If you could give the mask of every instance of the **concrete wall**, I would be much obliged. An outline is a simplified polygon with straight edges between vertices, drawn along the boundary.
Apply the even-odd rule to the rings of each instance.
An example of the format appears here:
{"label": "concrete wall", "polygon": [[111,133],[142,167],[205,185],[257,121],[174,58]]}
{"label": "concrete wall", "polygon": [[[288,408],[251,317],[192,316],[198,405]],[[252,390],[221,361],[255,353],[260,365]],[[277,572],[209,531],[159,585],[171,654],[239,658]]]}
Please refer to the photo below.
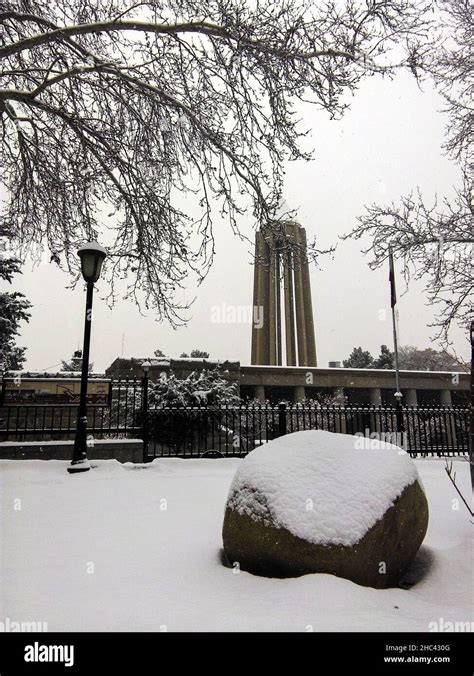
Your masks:
{"label": "concrete wall", "polygon": [[[240,385],[245,388],[246,393],[254,391],[255,397],[262,401],[272,398],[273,394],[284,388],[289,392],[288,399],[299,402],[306,396],[310,398],[318,388],[347,397],[349,405],[354,402],[359,403],[360,396],[355,397],[350,395],[359,392],[365,395],[366,400],[365,405],[377,405],[391,403],[395,389],[395,371],[382,369],[309,368],[304,367],[252,366],[240,366]],[[452,406],[452,392],[470,392],[470,375],[465,373],[417,371],[400,371],[400,388],[403,394],[402,404],[409,406],[417,406],[417,393],[436,393],[438,400],[435,405]]]}
{"label": "concrete wall", "polygon": [[[247,386],[265,385],[270,386],[299,386],[365,388],[393,388],[395,383],[395,371],[386,369],[357,369],[335,368],[287,367],[264,366],[240,366],[240,384]],[[448,372],[411,371],[400,371],[400,385],[401,389],[456,390],[469,390],[470,384],[470,374],[464,373],[455,374]]]}
{"label": "concrete wall", "polygon": [[[73,441],[16,442],[0,442],[0,459],[26,460],[30,459],[49,460],[72,460]],[[88,456],[89,460],[100,459],[115,459],[122,463],[129,462],[143,462],[143,442],[139,439],[118,439],[116,440],[96,440],[93,447],[88,448]]]}
{"label": "concrete wall", "polygon": [[[268,399],[273,389],[276,393],[280,387],[286,390],[285,398],[295,401],[300,401],[306,396],[311,396],[311,388],[324,388],[329,392],[337,392],[344,396],[344,390],[366,390],[367,404],[377,405],[376,402],[384,403],[387,399],[387,392],[395,392],[395,371],[387,369],[357,369],[310,367],[264,366],[244,366],[237,362],[218,362],[204,359],[186,360],[164,358],[160,359],[150,359],[150,380],[157,380],[162,372],[168,373],[171,369],[178,377],[186,378],[193,370],[198,370],[214,368],[218,365],[224,377],[239,384],[246,394],[252,393],[260,402]],[[410,406],[417,406],[417,392],[439,392],[439,405],[448,405],[452,400],[451,392],[470,392],[470,374],[464,373],[421,371],[400,371],[400,387],[404,395],[403,404]],[[121,357],[116,359],[106,371],[108,377],[143,376],[141,365],[145,358],[129,358]],[[347,402],[351,403],[350,395]]]}

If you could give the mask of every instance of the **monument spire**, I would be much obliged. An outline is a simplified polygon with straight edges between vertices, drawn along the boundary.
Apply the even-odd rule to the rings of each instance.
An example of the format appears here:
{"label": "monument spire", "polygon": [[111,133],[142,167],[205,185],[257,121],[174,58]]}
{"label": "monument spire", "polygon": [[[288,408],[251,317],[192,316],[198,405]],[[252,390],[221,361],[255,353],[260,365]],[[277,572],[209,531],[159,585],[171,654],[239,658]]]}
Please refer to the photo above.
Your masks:
{"label": "monument spire", "polygon": [[285,357],[287,366],[316,366],[317,364],[309,269],[307,255],[306,231],[296,222],[288,220],[282,222],[280,232],[264,232],[260,230],[256,232],[253,303],[260,311],[253,316],[263,316],[263,322],[253,324],[251,363],[257,365],[282,365]]}

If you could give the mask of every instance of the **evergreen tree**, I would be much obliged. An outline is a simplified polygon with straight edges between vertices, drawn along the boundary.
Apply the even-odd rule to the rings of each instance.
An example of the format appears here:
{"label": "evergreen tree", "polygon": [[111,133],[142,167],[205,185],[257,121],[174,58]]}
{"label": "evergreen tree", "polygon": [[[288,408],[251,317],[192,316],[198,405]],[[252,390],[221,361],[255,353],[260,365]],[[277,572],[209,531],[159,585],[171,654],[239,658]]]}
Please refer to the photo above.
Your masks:
{"label": "evergreen tree", "polygon": [[209,358],[210,354],[208,352],[198,349],[193,349],[190,354],[191,358]]}
{"label": "evergreen tree", "polygon": [[[20,333],[19,328],[22,321],[29,322],[31,304],[21,292],[0,292],[0,371],[21,370],[25,360],[25,348],[16,346],[16,338]],[[13,276],[20,273],[20,260],[6,255],[6,232],[0,231],[1,236],[0,243],[0,279],[11,285]]]}
{"label": "evergreen tree", "polygon": [[387,345],[381,345],[381,351],[379,356],[374,362],[373,367],[379,369],[394,369],[394,353],[390,351]]}
{"label": "evergreen tree", "polygon": [[374,359],[369,351],[363,351],[361,347],[354,347],[354,348],[351,354],[348,359],[343,360],[343,366],[346,368],[374,368]]}
{"label": "evergreen tree", "polygon": [[[62,366],[62,371],[67,372],[82,372],[82,350],[75,350],[70,360],[61,360]],[[88,368],[89,374],[93,368],[93,363],[89,363]]]}
{"label": "evergreen tree", "polygon": [[157,407],[169,405],[178,406],[188,406],[205,405],[209,406],[236,405],[240,403],[240,399],[238,389],[235,383],[230,382],[224,378],[218,368],[211,370],[194,371],[186,378],[178,378],[174,373],[170,373],[166,378],[162,378],[152,385],[150,396],[150,404]]}
{"label": "evergreen tree", "polygon": [[197,349],[193,349],[190,354],[190,355],[184,352],[180,355],[180,358],[209,358],[210,354],[207,352],[203,350]]}

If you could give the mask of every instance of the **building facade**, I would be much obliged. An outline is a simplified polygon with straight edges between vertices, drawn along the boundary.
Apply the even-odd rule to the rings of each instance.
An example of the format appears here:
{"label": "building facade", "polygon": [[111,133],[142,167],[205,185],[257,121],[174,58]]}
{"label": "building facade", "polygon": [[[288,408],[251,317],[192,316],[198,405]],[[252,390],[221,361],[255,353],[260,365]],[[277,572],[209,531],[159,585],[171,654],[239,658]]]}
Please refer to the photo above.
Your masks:
{"label": "building facade", "polygon": [[[150,380],[155,380],[172,371],[176,376],[186,378],[192,371],[218,368],[222,376],[238,384],[242,399],[256,399],[262,402],[268,401],[275,403],[281,400],[299,402],[305,399],[331,398],[338,402],[353,405],[395,405],[395,371],[387,369],[366,369],[289,366],[242,365],[234,361],[215,361],[208,359],[173,359],[137,357],[118,357],[106,370],[107,377],[140,377],[144,374],[140,364],[148,360],[151,365],[149,374]],[[403,396],[402,403],[407,406],[446,406],[469,405],[470,374],[461,373],[422,371],[400,371],[400,386]]]}

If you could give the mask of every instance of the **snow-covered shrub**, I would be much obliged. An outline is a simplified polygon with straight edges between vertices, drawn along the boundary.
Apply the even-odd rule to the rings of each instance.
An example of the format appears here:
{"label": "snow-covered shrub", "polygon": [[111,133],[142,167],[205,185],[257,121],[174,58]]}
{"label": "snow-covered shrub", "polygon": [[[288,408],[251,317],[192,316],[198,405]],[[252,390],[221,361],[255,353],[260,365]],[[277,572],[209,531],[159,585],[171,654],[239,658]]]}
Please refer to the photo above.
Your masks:
{"label": "snow-covered shrub", "polygon": [[463,448],[467,449],[469,445],[469,432],[468,425],[461,416],[457,415],[454,410],[444,412],[434,409],[417,408],[415,416],[406,411],[404,418],[406,431],[412,447],[428,452],[435,450]]}
{"label": "snow-covered shrub", "polygon": [[185,407],[207,406],[216,408],[221,406],[240,405],[240,399],[238,385],[227,380],[222,376],[222,372],[217,367],[212,370],[193,371],[187,378],[179,378],[173,373],[167,374],[154,383],[150,383],[149,403],[151,407],[158,408],[166,406]]}
{"label": "snow-covered shrub", "polygon": [[231,410],[240,404],[238,385],[225,379],[218,367],[212,370],[193,371],[187,378],[178,378],[173,372],[154,383],[150,383],[148,426],[150,437],[170,450],[196,452],[205,450],[214,446],[232,448],[234,441],[235,432],[228,420],[233,418]]}
{"label": "snow-covered shrub", "polygon": [[[139,429],[142,423],[142,415],[141,411],[142,401],[142,387],[140,381],[130,380],[112,382],[112,394],[110,407],[102,407],[98,408],[96,413],[97,423],[103,429],[103,433],[106,434],[109,427],[112,432],[116,429],[123,430],[118,434],[123,434],[124,430]],[[89,416],[93,414],[90,409]]]}

